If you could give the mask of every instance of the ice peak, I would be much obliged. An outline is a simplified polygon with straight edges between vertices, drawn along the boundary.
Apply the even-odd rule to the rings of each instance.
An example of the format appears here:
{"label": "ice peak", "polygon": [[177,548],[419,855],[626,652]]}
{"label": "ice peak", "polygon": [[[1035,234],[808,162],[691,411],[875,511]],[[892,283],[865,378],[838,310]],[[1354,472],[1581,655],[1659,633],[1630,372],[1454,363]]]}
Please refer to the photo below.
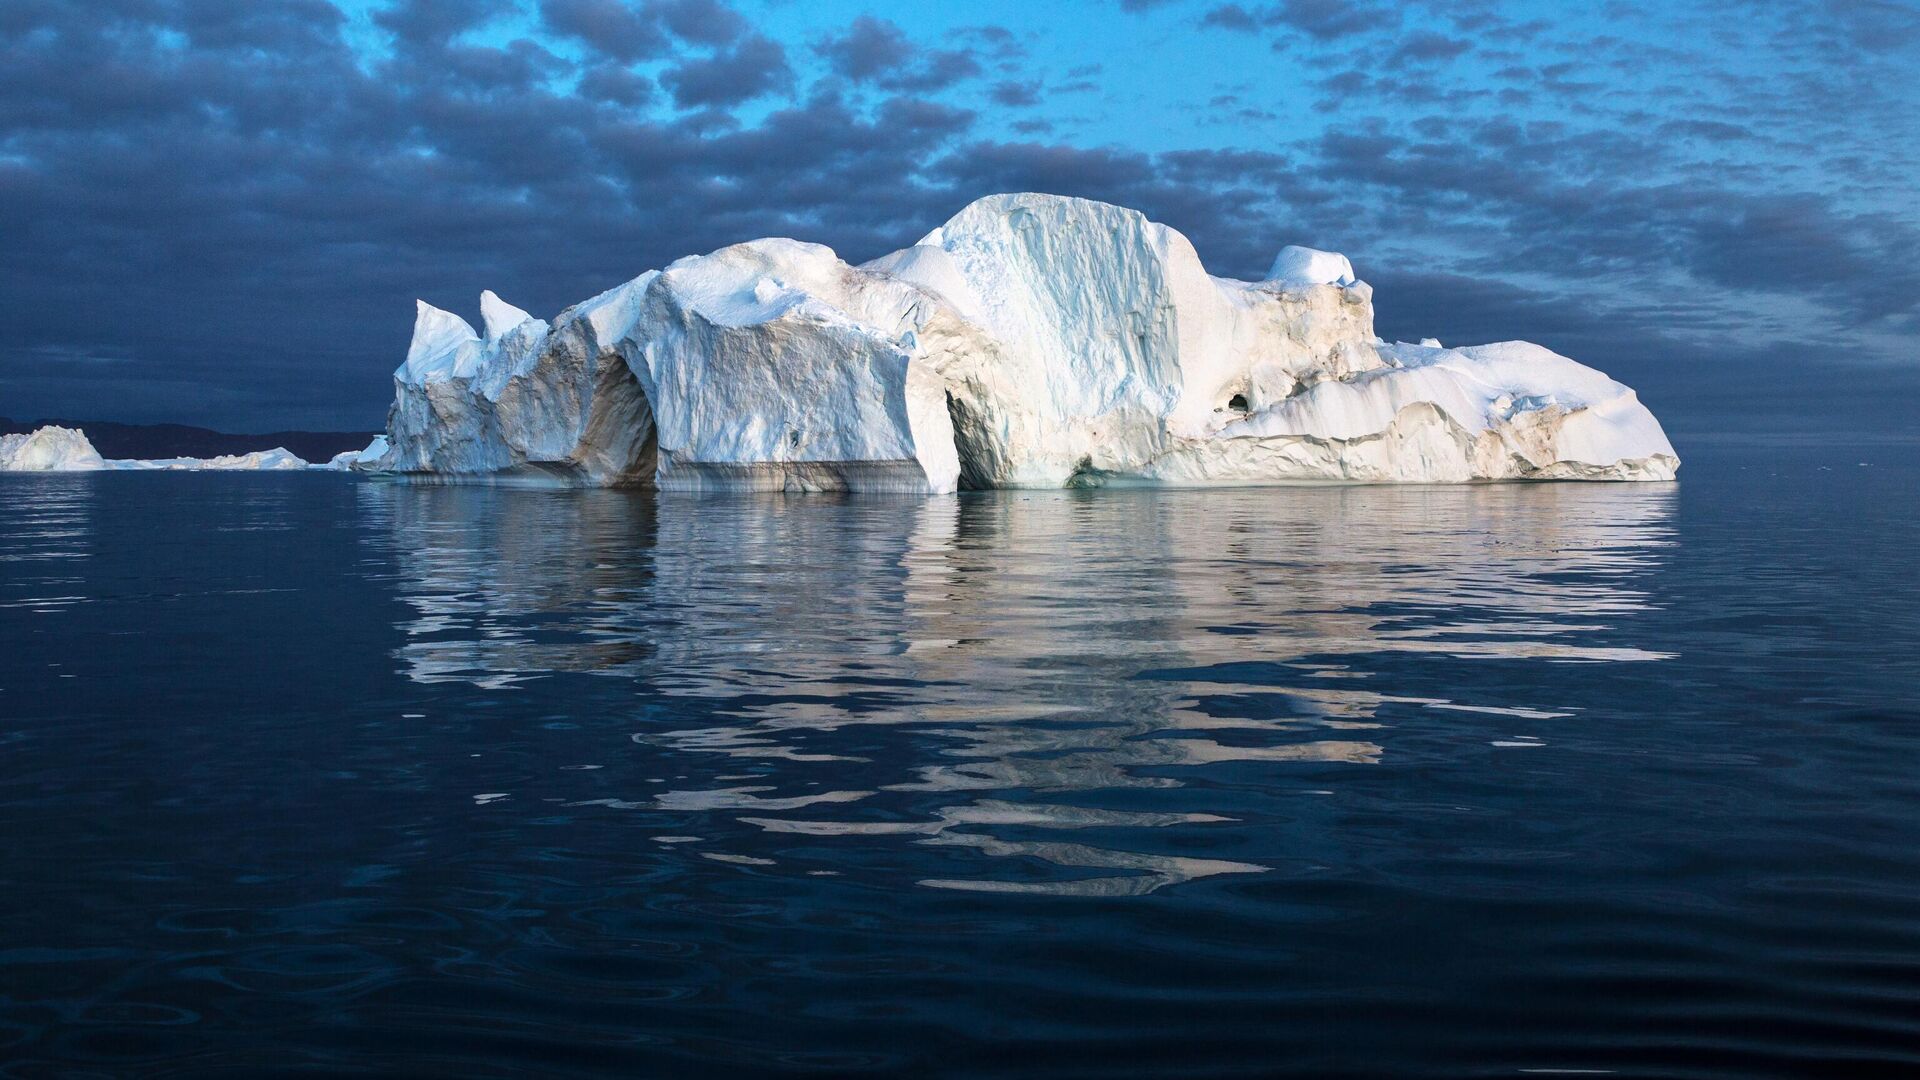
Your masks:
{"label": "ice peak", "polygon": [[490,289],[482,292],[480,302],[486,341],[495,342],[523,323],[533,318],[529,313],[504,301]]}
{"label": "ice peak", "polygon": [[435,379],[470,375],[478,359],[480,339],[471,326],[459,316],[429,304],[423,300],[417,300],[416,322],[406,359],[395,376],[403,381],[418,384]]}

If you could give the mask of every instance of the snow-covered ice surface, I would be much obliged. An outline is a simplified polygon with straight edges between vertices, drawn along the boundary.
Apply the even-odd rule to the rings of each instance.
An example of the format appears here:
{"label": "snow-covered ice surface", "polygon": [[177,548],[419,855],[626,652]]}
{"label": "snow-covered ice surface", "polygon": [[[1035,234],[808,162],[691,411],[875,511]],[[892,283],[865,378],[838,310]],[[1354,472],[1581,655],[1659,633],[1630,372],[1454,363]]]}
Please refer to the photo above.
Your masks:
{"label": "snow-covered ice surface", "polygon": [[1517,342],[1458,349],[1381,342],[1373,332],[1372,291],[1343,255],[1288,245],[1260,283],[1211,277],[1185,236],[1123,207],[1057,196],[1018,193],[981,198],[911,247],[854,267],[823,246],[782,239],[759,240],[676,261],[562,312],[551,325],[485,292],[482,334],[460,317],[420,303],[413,341],[398,372],[387,440],[351,458],[350,468],[427,479],[466,477],[599,484],[948,492],[957,487],[1530,479],[1672,480],[1679,461],[1658,422],[1627,386],[1541,347]]}
{"label": "snow-covered ice surface", "polygon": [[1292,288],[1301,288],[1325,284],[1351,286],[1356,280],[1352,265],[1345,255],[1298,246],[1288,245],[1279,252],[1267,275],[1267,280]]}
{"label": "snow-covered ice surface", "polygon": [[81,430],[46,425],[31,433],[0,436],[0,471],[247,471],[305,469],[309,464],[284,448],[203,459],[186,457],[163,459],[103,459]]}

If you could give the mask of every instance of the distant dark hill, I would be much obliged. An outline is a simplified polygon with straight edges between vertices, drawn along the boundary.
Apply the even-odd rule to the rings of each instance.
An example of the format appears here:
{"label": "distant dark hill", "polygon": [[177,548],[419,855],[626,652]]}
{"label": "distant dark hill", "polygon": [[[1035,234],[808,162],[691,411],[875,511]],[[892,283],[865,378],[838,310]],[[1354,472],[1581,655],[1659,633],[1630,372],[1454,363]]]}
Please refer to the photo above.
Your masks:
{"label": "distant dark hill", "polygon": [[134,425],[101,421],[50,419],[21,422],[0,417],[0,434],[28,432],[49,424],[80,429],[104,458],[115,459],[133,458],[210,457],[283,447],[309,462],[322,463],[341,451],[363,449],[372,437],[371,433],[288,431],[259,434],[229,434],[202,428],[175,424]]}

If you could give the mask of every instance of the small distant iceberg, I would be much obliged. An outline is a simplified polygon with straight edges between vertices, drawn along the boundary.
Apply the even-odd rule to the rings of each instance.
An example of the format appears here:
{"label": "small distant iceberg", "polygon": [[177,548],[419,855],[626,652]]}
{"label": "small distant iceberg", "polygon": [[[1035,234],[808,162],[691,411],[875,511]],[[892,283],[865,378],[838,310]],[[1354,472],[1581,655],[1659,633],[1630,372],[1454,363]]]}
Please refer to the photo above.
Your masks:
{"label": "small distant iceberg", "polygon": [[358,451],[349,450],[337,454],[324,465],[316,467],[339,471],[356,471],[365,472],[382,471],[390,453],[388,437],[383,433],[374,437],[366,448]]}
{"label": "small distant iceberg", "polygon": [[0,472],[161,471],[270,471],[299,470],[314,467],[284,448],[205,458],[180,457],[163,459],[104,459],[81,430],[49,425],[29,433],[0,436]]}
{"label": "small distant iceberg", "polygon": [[131,470],[220,471],[266,471],[307,469],[313,466],[284,448],[277,448],[235,455],[223,455],[207,458],[180,457],[161,459],[125,459],[108,461],[108,468]]}
{"label": "small distant iceberg", "polygon": [[1087,200],[1027,193],[990,196],[971,204],[913,246],[856,266],[821,245],[776,238],[737,244],[650,271],[544,321],[485,292],[481,328],[421,301],[411,344],[397,372],[385,439],[333,466],[423,480],[482,479],[670,488],[951,492],[959,488],[1522,480],[1672,480],[1680,462],[1658,421],[1627,385],[1540,346],[1517,341],[1463,348],[1385,342],[1374,333],[1373,291],[1341,253],[1284,246],[1261,282],[1210,276],[1187,237],[1132,210]]}

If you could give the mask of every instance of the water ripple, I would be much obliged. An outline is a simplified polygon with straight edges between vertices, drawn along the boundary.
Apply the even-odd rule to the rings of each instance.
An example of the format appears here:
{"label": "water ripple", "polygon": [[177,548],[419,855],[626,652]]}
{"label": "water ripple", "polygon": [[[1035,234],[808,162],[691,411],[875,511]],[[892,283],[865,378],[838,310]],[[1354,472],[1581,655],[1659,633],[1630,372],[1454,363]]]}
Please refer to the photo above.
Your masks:
{"label": "water ripple", "polygon": [[949,1075],[1648,1076],[1908,1075],[1920,1070],[1920,805],[1918,469],[1739,468],[1691,454],[1685,484],[1032,493],[932,499],[722,498],[382,486],[331,475],[0,477],[0,1077]]}
{"label": "water ripple", "polygon": [[[461,489],[366,486],[360,494],[386,522],[411,616],[396,658],[408,678],[504,690],[563,673],[629,678],[713,721],[695,725],[643,716],[633,749],[697,767],[755,765],[766,784],[701,787],[680,783],[623,796],[565,799],[565,806],[725,814],[763,831],[849,838],[907,837],[975,857],[968,877],[915,877],[929,887],[1125,896],[1222,873],[1260,873],[1262,865],[1130,848],[1008,838],[1002,826],[1044,831],[1075,827],[1064,797],[1118,838],[1151,826],[1176,848],[1226,816],[1201,793],[1172,797],[1179,810],[1139,813],[1097,805],[1124,790],[1194,790],[1196,774],[1226,766],[1376,765],[1388,751],[1373,737],[1385,713],[1415,706],[1542,722],[1575,715],[1559,702],[1423,698],[1364,689],[1388,654],[1603,664],[1660,661],[1671,654],[1606,641],[1608,629],[1652,606],[1642,579],[1672,545],[1671,491],[1656,488],[1410,489],[1351,488],[1229,493],[1028,493],[913,501],[760,498],[531,503],[515,513],[473,513],[502,496]],[[843,819],[770,817],[825,805],[847,806]],[[1524,733],[1486,742],[1505,749],[1546,745]],[[750,852],[702,852],[707,858],[763,866]],[[1045,880],[995,879],[1003,863]],[[1013,808],[1043,795],[1048,801],[1024,817]]]}

